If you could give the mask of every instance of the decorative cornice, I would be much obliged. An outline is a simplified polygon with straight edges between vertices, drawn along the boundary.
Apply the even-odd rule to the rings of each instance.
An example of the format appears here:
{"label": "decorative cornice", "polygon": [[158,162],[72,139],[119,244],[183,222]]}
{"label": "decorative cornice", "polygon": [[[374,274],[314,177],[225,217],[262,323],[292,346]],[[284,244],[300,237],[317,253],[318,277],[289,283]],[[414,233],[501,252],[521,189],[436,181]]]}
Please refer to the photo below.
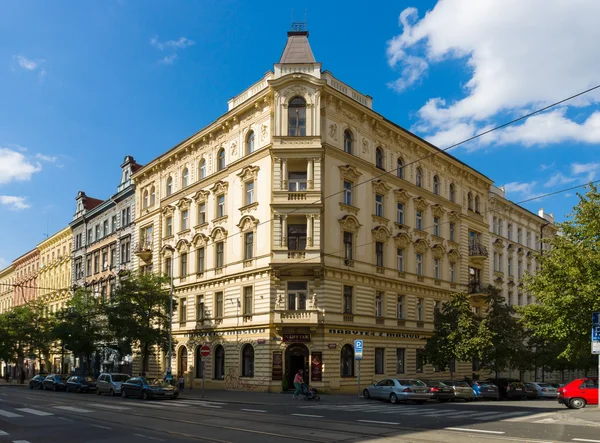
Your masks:
{"label": "decorative cornice", "polygon": [[357,181],[360,177],[362,175],[355,166],[349,165],[341,165],[337,168],[339,168],[342,178],[345,179],[349,180],[353,182]]}

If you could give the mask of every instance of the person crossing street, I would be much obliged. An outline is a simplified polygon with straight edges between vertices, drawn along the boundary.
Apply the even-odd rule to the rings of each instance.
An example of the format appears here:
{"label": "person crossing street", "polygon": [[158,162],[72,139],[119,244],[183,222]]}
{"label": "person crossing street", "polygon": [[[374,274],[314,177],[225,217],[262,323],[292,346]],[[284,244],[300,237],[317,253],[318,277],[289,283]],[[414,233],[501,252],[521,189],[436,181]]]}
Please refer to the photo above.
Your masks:
{"label": "person crossing street", "polygon": [[299,369],[294,378],[293,382],[295,389],[293,396],[294,399],[299,399],[298,395],[302,392],[303,374],[303,370]]}

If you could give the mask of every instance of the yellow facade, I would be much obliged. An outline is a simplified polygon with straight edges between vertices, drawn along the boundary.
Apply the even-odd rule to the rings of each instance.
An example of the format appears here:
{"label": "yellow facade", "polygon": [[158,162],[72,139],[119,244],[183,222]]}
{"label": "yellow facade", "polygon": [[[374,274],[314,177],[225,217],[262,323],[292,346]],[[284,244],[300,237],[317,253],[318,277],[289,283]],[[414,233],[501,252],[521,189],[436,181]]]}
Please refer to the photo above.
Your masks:
{"label": "yellow facade", "polygon": [[13,265],[10,265],[4,269],[0,271],[0,314],[4,313],[11,309],[13,305],[14,299],[14,269]]}
{"label": "yellow facade", "polygon": [[37,245],[40,256],[40,266],[38,276],[38,296],[46,305],[49,312],[54,313],[65,307],[68,300],[72,293],[71,276],[72,272],[71,267],[72,243],[73,239],[72,232],[70,227],[66,227]]}

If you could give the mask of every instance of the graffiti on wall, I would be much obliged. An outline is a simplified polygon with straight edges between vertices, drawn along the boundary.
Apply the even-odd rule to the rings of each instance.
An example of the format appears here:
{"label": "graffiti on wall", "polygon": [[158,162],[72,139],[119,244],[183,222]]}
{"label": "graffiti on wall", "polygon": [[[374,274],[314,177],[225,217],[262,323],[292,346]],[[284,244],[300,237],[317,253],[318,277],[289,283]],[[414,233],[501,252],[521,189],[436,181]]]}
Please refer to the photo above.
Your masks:
{"label": "graffiti on wall", "polygon": [[240,376],[236,368],[230,368],[227,374],[224,379],[225,385],[225,389],[229,390],[246,391],[250,392],[255,390],[260,387],[267,385],[269,381],[267,377],[259,378],[245,378]]}

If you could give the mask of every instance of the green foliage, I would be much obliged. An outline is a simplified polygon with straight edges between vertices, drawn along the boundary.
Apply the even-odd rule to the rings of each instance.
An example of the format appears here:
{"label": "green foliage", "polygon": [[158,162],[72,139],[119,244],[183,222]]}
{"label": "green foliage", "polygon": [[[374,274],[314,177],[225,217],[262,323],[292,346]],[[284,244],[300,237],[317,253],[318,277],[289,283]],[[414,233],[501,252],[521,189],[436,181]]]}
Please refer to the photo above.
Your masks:
{"label": "green foliage", "polygon": [[592,313],[600,310],[600,195],[596,186],[589,184],[586,195],[579,195],[579,202],[566,222],[557,225],[560,234],[544,241],[551,245],[551,249],[539,257],[540,270],[535,275],[526,277],[526,290],[536,297],[537,303],[523,307],[519,310],[524,325],[535,338],[547,343],[556,344],[551,347],[562,361],[568,364],[587,364],[591,351],[591,321]]}

